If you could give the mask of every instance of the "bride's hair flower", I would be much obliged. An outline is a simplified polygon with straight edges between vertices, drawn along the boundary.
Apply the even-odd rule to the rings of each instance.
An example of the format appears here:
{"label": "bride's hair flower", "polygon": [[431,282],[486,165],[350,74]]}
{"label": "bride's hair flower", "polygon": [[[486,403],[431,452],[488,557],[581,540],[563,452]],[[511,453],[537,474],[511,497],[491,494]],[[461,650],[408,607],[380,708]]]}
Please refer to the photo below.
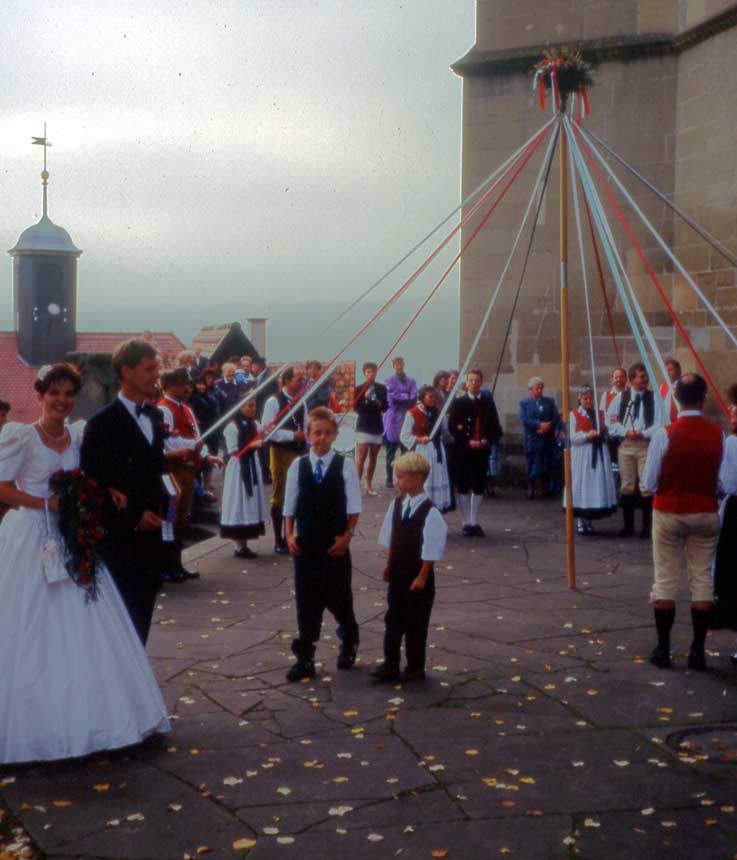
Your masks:
{"label": "bride's hair flower", "polygon": [[42,366],[39,370],[37,374],[37,381],[42,382],[51,370],[53,366],[48,364]]}

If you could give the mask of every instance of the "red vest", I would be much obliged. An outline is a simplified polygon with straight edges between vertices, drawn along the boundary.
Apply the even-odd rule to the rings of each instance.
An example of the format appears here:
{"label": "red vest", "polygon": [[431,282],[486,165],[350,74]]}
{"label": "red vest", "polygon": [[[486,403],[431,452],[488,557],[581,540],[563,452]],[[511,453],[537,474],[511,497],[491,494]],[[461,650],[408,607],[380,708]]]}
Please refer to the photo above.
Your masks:
{"label": "red vest", "polygon": [[605,400],[605,406],[607,410],[608,410],[613,400],[625,391],[627,387],[621,391],[616,392],[611,389],[607,390]]}
{"label": "red vest", "polygon": [[716,494],[723,447],[723,434],[719,427],[700,416],[680,417],[666,428],[668,436],[668,447],[662,463],[659,485],[654,502],[655,509],[669,513],[682,514],[716,512],[718,507]]}
{"label": "red vest", "polygon": [[[588,433],[593,430],[597,430],[597,428],[586,413],[582,413],[579,407],[572,412],[575,420],[575,431]],[[606,427],[604,412],[599,411],[599,429],[601,433]]]}
{"label": "red vest", "polygon": [[417,406],[410,410],[414,420],[414,428],[413,435],[422,437],[429,436],[430,432],[429,422],[427,415]]}
{"label": "red vest", "polygon": [[180,437],[186,439],[197,439],[197,427],[195,419],[189,407],[185,404],[181,404],[165,397],[159,401],[158,406],[167,408],[171,413],[173,418],[174,424],[171,431]]}

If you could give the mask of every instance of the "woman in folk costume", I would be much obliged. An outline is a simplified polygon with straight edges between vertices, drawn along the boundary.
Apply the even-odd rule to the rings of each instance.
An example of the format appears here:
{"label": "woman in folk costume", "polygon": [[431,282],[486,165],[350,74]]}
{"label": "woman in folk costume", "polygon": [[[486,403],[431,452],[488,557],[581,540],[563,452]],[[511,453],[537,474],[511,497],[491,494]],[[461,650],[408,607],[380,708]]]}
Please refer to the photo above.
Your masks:
{"label": "woman in folk costume", "polygon": [[609,450],[606,444],[606,428],[604,412],[600,411],[597,416],[594,405],[594,391],[589,385],[583,385],[579,391],[579,406],[569,414],[570,429],[572,488],[574,514],[578,517],[577,530],[579,534],[594,534],[591,520],[607,517],[616,511],[617,499]]}
{"label": "woman in folk costume", "polygon": [[400,434],[400,442],[408,450],[413,450],[425,457],[430,465],[430,471],[424,489],[430,499],[441,512],[449,509],[451,505],[451,492],[445,451],[440,428],[431,440],[430,434],[438,416],[437,403],[437,393],[433,386],[425,385],[419,391],[417,404],[406,413]]}
{"label": "woman in folk costume", "polygon": [[223,488],[220,533],[221,537],[235,539],[237,547],[233,554],[239,558],[253,558],[257,555],[248,547],[247,542],[265,534],[265,523],[267,515],[260,460],[258,450],[263,444],[263,439],[256,439],[261,428],[256,418],[256,399],[250,399],[227,425],[224,432],[227,454],[232,455],[250,444],[250,448],[240,457],[230,456],[226,469]]}

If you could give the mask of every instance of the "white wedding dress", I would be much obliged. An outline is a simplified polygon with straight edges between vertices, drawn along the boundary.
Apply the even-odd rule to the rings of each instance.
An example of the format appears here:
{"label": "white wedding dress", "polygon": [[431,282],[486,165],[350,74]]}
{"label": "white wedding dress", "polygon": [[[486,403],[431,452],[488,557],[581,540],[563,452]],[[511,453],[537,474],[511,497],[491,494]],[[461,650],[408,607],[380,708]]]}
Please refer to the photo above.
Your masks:
{"label": "white wedding dress", "polygon": [[[25,508],[9,511],[0,525],[0,764],[70,758],[138,743],[152,733],[170,730],[165,704],[145,653],[108,570],[99,566],[97,600],[85,602],[85,590],[69,579],[49,585],[42,570],[41,556],[48,532],[45,511]],[[50,497],[49,478],[56,471],[78,468],[83,421],[70,426],[71,446],[61,455],[43,444],[35,426],[7,424],[0,435],[0,481],[14,481],[21,490],[38,497]],[[54,513],[51,527],[57,533]]]}

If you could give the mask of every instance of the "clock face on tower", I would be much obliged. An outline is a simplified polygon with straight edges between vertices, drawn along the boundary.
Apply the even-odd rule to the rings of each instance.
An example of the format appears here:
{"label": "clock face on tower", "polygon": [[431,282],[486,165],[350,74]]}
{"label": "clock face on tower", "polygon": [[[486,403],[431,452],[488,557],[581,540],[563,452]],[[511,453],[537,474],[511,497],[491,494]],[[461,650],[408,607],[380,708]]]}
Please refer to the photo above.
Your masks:
{"label": "clock face on tower", "polygon": [[47,311],[50,316],[55,317],[59,316],[61,313],[61,308],[56,302],[52,302],[47,306]]}

